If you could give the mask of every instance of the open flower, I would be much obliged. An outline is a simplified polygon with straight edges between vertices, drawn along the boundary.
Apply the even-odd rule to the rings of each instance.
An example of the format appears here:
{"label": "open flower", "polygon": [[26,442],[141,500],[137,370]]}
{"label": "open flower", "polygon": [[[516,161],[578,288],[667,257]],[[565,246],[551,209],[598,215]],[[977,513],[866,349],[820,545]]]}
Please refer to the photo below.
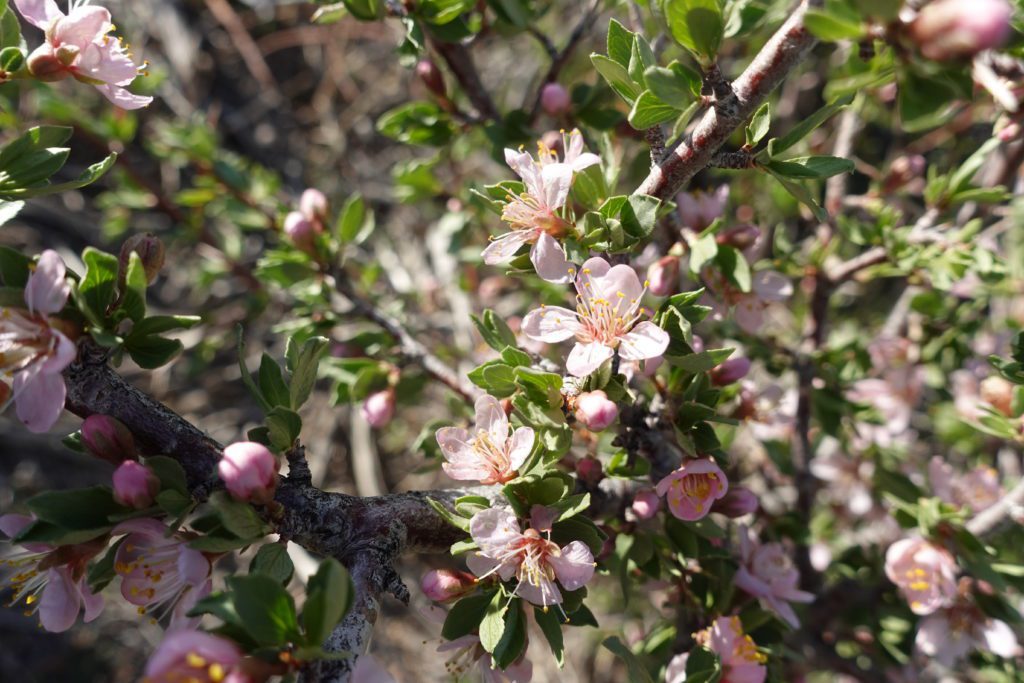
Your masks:
{"label": "open flower", "polygon": [[645,289],[634,270],[628,265],[611,266],[603,258],[595,257],[585,262],[576,279],[577,299],[576,311],[556,306],[544,306],[529,313],[523,321],[523,332],[532,339],[553,344],[575,337],[576,343],[566,362],[566,369],[576,377],[586,377],[617,353],[623,361],[640,361],[662,357],[668,345],[670,336],[665,331],[650,321],[639,321],[646,311],[640,305]]}
{"label": "open flower", "polygon": [[[749,635],[744,634],[740,620],[737,616],[723,616],[717,618],[709,628],[695,634],[696,642],[719,655],[722,668],[720,683],[762,683],[767,677],[766,657],[758,651],[756,645]],[[666,683],[683,683],[689,654],[685,653],[672,658],[666,673]]]}
{"label": "open flower", "polygon": [[470,522],[470,533],[480,550],[467,558],[467,565],[480,579],[496,572],[504,582],[515,577],[518,582],[514,594],[536,605],[545,606],[562,603],[562,595],[555,579],[567,590],[573,591],[582,587],[593,577],[595,565],[593,555],[588,547],[580,541],[573,541],[561,548],[532,528],[522,532],[515,515],[506,510],[492,508],[478,512]]}
{"label": "open flower", "polygon": [[115,572],[122,577],[121,592],[126,601],[137,606],[140,614],[151,613],[156,620],[171,612],[172,625],[190,624],[185,615],[198,600],[210,591],[211,563],[202,553],[187,546],[185,540],[167,535],[168,527],[153,518],[127,520],[114,529],[114,534],[127,533],[115,556]]}
{"label": "open flower", "polygon": [[751,292],[744,292],[723,278],[707,271],[704,275],[704,279],[717,298],[713,302],[716,318],[725,319],[725,308],[732,307],[735,322],[744,331],[751,334],[757,333],[764,323],[764,312],[773,303],[785,301],[792,295],[793,287],[788,278],[775,271],[766,270],[754,273],[751,282]]}
{"label": "open flower", "polygon": [[45,42],[33,51],[28,60],[28,68],[39,80],[54,81],[69,77],[94,86],[111,102],[125,109],[137,109],[148,105],[154,98],[135,95],[125,89],[139,74],[141,69],[133,63],[131,54],[121,40],[108,35],[114,28],[109,11],[102,7],[87,5],[88,0],[72,2],[67,15],[60,11],[54,0],[15,0],[15,6],[27,21],[45,32]]}
{"label": "open flower", "polygon": [[43,252],[27,282],[24,294],[27,309],[0,308],[0,377],[13,377],[13,397],[18,417],[30,431],[40,433],[49,430],[57,420],[64,406],[66,387],[61,373],[76,357],[75,345],[68,337],[51,324],[48,316],[57,313],[64,307],[70,292],[64,263],[55,251],[48,250]]}
{"label": "open flower", "polygon": [[888,578],[898,586],[915,614],[926,615],[950,604],[955,597],[957,589],[956,581],[957,567],[955,558],[947,551],[920,537],[901,539],[892,544],[886,552],[885,571]]}
{"label": "open flower", "polygon": [[542,166],[560,163],[568,165],[575,171],[581,171],[589,167],[600,163],[600,158],[595,154],[586,151],[583,137],[579,129],[574,129],[567,134],[563,129],[561,133],[561,147],[564,152],[564,158],[560,159],[557,151],[548,146],[543,140],[538,141],[538,163]]}
{"label": "open flower", "polygon": [[663,478],[656,486],[656,491],[659,496],[666,496],[669,508],[673,515],[684,521],[696,521],[706,516],[715,500],[724,497],[728,490],[728,482],[723,472],[713,460],[708,458],[685,461],[680,468]]}
{"label": "open flower", "polygon": [[945,502],[955,505],[968,507],[972,512],[976,513],[988,508],[1002,497],[1003,492],[997,471],[991,467],[982,465],[964,474],[957,473],[941,456],[934,456],[929,463],[929,480],[935,495]]}
{"label": "open flower", "polygon": [[490,395],[484,395],[477,399],[475,405],[476,416],[475,433],[456,427],[445,427],[437,431],[436,438],[446,462],[441,466],[450,477],[459,480],[477,480],[486,485],[505,483],[515,478],[518,470],[525,462],[533,447],[535,438],[534,431],[528,427],[519,427],[509,434],[509,421],[499,401]]}
{"label": "open flower", "polygon": [[460,680],[474,667],[478,668],[484,683],[529,683],[532,677],[532,663],[523,655],[504,670],[493,668],[491,655],[485,651],[477,635],[467,635],[445,643],[437,648],[437,652],[442,653],[453,652],[446,662],[446,669],[454,680]]}
{"label": "open flower", "polygon": [[739,534],[740,566],[735,576],[735,584],[741,589],[760,600],[765,607],[777,613],[794,628],[799,627],[799,620],[788,602],[808,603],[814,601],[814,596],[797,588],[801,575],[781,543],[770,543],[760,544],[757,539],[745,525],[740,525]]}
{"label": "open flower", "polygon": [[1011,658],[1021,654],[1021,648],[1013,631],[1006,623],[989,617],[982,612],[970,597],[970,579],[964,579],[959,583],[957,600],[951,605],[926,616],[920,621],[915,639],[915,648],[921,653],[947,667],[952,667],[975,650],[990,652],[1000,657]]}
{"label": "open flower", "polygon": [[729,196],[729,185],[723,185],[712,192],[697,191],[692,193],[686,192],[679,193],[676,197],[677,210],[683,225],[698,233],[711,225],[714,221],[723,216]]}
{"label": "open flower", "polygon": [[[38,613],[42,627],[49,632],[64,632],[74,625],[80,611],[84,608],[84,622],[91,622],[102,612],[104,604],[102,596],[92,593],[85,580],[87,562],[106,546],[107,537],[101,539],[80,544],[56,547],[40,543],[24,543],[21,550],[0,560],[0,570],[15,572],[4,581],[13,590],[12,605],[23,600],[28,607],[26,615]],[[10,514],[0,517],[0,531],[12,538],[33,522],[33,518],[25,515]]]}
{"label": "open flower", "polygon": [[167,634],[146,665],[143,683],[178,683],[184,681],[199,683],[246,683],[251,679],[236,669],[242,659],[242,653],[235,644],[230,641],[208,633],[192,630],[179,630]]}

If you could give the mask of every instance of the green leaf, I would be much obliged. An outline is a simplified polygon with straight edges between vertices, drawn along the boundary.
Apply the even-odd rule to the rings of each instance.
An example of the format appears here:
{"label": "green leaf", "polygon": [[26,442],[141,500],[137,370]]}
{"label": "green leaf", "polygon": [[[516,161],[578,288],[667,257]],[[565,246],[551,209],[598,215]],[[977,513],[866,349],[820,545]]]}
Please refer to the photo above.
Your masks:
{"label": "green leaf", "polygon": [[855,166],[852,160],[831,156],[810,156],[806,157],[799,157],[783,161],[772,160],[763,165],[775,174],[790,178],[803,179],[822,179],[843,173],[853,172]]}
{"label": "green leaf", "polygon": [[808,8],[804,18],[804,24],[809,31],[822,41],[831,42],[837,42],[845,40],[858,40],[865,36],[866,26],[857,12],[842,2],[828,2],[825,8]]}
{"label": "green leaf", "polygon": [[686,665],[686,683],[717,683],[722,675],[722,667],[718,655],[707,647],[698,646],[691,650]]}
{"label": "green leaf", "polygon": [[5,193],[8,197],[29,198],[43,196],[80,188],[91,184],[107,173],[117,160],[117,153],[112,153],[102,161],[92,164],[74,180],[62,183],[45,185],[41,187],[27,188]]}
{"label": "green leaf", "polygon": [[812,132],[839,111],[847,106],[854,99],[852,94],[837,99],[818,110],[795,126],[784,136],[771,140],[767,150],[758,155],[759,159],[766,155],[773,158],[792,147]]}
{"label": "green leaf", "polygon": [[197,316],[163,315],[148,317],[136,323],[127,339],[140,338],[159,334],[178,329],[189,329],[202,321],[201,317]]}
{"label": "green leaf", "polygon": [[110,526],[109,517],[123,513],[127,510],[114,500],[111,490],[106,487],[92,487],[90,488],[43,492],[27,500],[27,506],[37,520],[47,522],[65,530],[90,530]]}
{"label": "green leaf", "polygon": [[535,606],[534,611],[535,620],[545,637],[551,649],[553,655],[560,668],[564,665],[564,646],[562,628],[562,623],[556,611],[551,609],[543,609]]}
{"label": "green leaf", "polygon": [[210,498],[210,504],[214,509],[223,527],[240,539],[252,541],[262,537],[268,533],[270,529],[251,505],[234,500],[225,491],[217,491]]}
{"label": "green leaf", "polygon": [[287,586],[294,572],[294,567],[287,551],[287,545],[283,543],[269,543],[262,545],[250,564],[249,569],[249,574],[261,574],[271,577],[283,585]]}
{"label": "green leaf", "polygon": [[649,673],[634,653],[617,637],[609,637],[602,641],[602,645],[625,663],[628,671],[628,680],[632,683],[654,683]]}
{"label": "green leaf", "polygon": [[631,110],[627,118],[633,128],[640,130],[645,130],[661,123],[676,118],[678,110],[663,102],[649,90],[644,90],[634,102]]}
{"label": "green leaf", "polygon": [[338,561],[332,558],[326,558],[310,580],[307,587],[307,598],[302,610],[302,621],[306,634],[306,644],[311,645],[319,645],[323,643],[332,630],[341,620],[351,606],[353,598],[353,592],[349,575]]}
{"label": "green leaf", "polygon": [[124,290],[119,308],[125,312],[131,320],[136,322],[140,321],[145,317],[146,309],[146,296],[147,280],[145,270],[140,257],[138,253],[133,251],[129,256],[129,261],[125,273]]}
{"label": "green leaf", "polygon": [[117,574],[115,570],[115,560],[117,552],[123,542],[123,538],[119,540],[108,549],[101,559],[94,563],[90,566],[86,576],[86,581],[90,589],[94,593],[99,593],[116,578]]}
{"label": "green leaf", "polygon": [[281,646],[299,639],[300,637],[294,602],[291,596],[278,581],[268,576],[256,574],[254,575],[229,577],[226,581],[233,595],[233,605],[246,632],[259,644],[265,646]]}
{"label": "green leaf", "polygon": [[661,206],[661,201],[656,198],[646,195],[635,194],[629,196],[626,202],[622,207],[619,214],[623,230],[636,239],[643,239],[650,235],[657,223],[658,211]]}
{"label": "green leaf", "polygon": [[488,610],[493,598],[500,599],[502,593],[498,591],[489,591],[481,594],[464,597],[453,605],[442,627],[442,637],[446,640],[454,640],[476,631]]}
{"label": "green leaf", "polygon": [[492,309],[485,309],[482,318],[472,315],[471,318],[478,331],[485,342],[496,351],[501,352],[508,347],[515,347],[517,344],[515,335],[504,321]]}
{"label": "green leaf", "polygon": [[377,122],[377,129],[381,134],[407,144],[438,146],[446,145],[452,138],[455,130],[450,118],[437,104],[430,102],[413,102],[400,106],[385,113]]}
{"label": "green leaf", "polygon": [[125,347],[133,361],[143,369],[155,369],[168,363],[183,350],[183,345],[179,340],[167,339],[154,335],[139,338],[132,335],[125,343]]}
{"label": "green leaf", "polygon": [[39,126],[31,129],[22,135],[7,143],[0,151],[0,198],[13,199],[26,189],[42,185],[64,165],[71,150],[62,146],[70,136],[72,129],[68,127],[48,126]]}
{"label": "green leaf", "polygon": [[766,101],[753,115],[750,123],[746,128],[745,134],[746,144],[751,147],[757,145],[765,136],[769,132],[771,121],[771,116],[770,103]]}
{"label": "green leaf", "polygon": [[188,496],[189,493],[185,471],[177,461],[167,456],[150,456],[145,459],[145,464],[156,476],[160,482],[161,490],[170,490]]}
{"label": "green leaf", "polygon": [[240,323],[237,327],[237,353],[239,366],[243,383],[260,405],[264,412],[268,412],[272,408],[265,397],[264,397],[248,369],[245,360],[245,346],[242,327]]}
{"label": "green leaf", "polygon": [[591,60],[595,68],[608,83],[612,89],[631,105],[640,94],[641,90],[639,86],[633,82],[625,66],[603,55],[591,54]]}
{"label": "green leaf", "polygon": [[103,252],[92,247],[87,247],[82,254],[86,269],[77,290],[80,300],[84,306],[84,312],[96,326],[102,327],[107,315],[107,309],[113,302],[116,290],[118,271],[118,260],[116,256]]}
{"label": "green leaf", "polygon": [[24,301],[23,294],[20,290],[24,289],[31,271],[33,260],[22,252],[5,246],[0,246],[0,284],[10,288],[19,290],[18,295],[20,300],[16,300],[13,305],[22,305]]}
{"label": "green leaf", "polygon": [[278,407],[291,408],[291,403],[289,387],[285,381],[282,370],[278,363],[266,353],[262,353],[261,362],[258,372],[258,382],[261,393],[271,407]]}
{"label": "green leaf", "polygon": [[774,176],[792,196],[805,205],[810,208],[815,218],[821,222],[827,222],[830,216],[811,194],[809,190],[801,184],[793,182],[776,172],[766,166],[766,170]]}
{"label": "green leaf", "polygon": [[644,81],[647,87],[656,97],[667,105],[679,110],[685,109],[692,104],[699,95],[702,86],[700,76],[695,72],[677,61],[673,61],[667,68],[656,66],[647,69],[644,74]]}
{"label": "green leaf", "polygon": [[346,202],[339,216],[336,228],[338,239],[345,244],[353,243],[357,244],[362,242],[365,238],[359,240],[363,227],[367,220],[367,213],[365,203],[361,195],[356,194],[350,197]]}
{"label": "green leaf", "polygon": [[613,18],[609,20],[607,36],[607,54],[609,58],[623,67],[628,67],[632,54],[632,50],[635,34],[624,27],[620,22]]}
{"label": "green leaf", "polygon": [[365,21],[373,21],[384,17],[384,0],[343,0],[345,6],[352,15],[358,19]]}
{"label": "green leaf", "polygon": [[525,615],[522,608],[524,602],[519,599],[512,599],[504,616],[504,628],[502,636],[494,650],[494,659],[499,669],[505,669],[516,661],[524,652],[526,644],[526,636],[527,632]]}
{"label": "green leaf", "polygon": [[680,44],[706,60],[713,60],[718,51],[724,32],[724,22],[722,8],[719,0],[663,0],[662,7],[672,37]]}
{"label": "green leaf", "polygon": [[505,631],[505,622],[504,617],[508,607],[508,601],[502,592],[498,590],[488,605],[479,626],[479,632],[480,642],[486,652],[493,653]]}
{"label": "green leaf", "polygon": [[302,423],[301,417],[295,412],[283,407],[275,407],[266,416],[265,422],[268,429],[271,445],[281,451],[289,450],[301,433]]}
{"label": "green leaf", "polygon": [[306,340],[303,345],[290,369],[292,374],[289,386],[290,403],[293,410],[297,410],[307,401],[311,394],[316,381],[320,359],[328,347],[329,342],[326,337],[315,336]]}

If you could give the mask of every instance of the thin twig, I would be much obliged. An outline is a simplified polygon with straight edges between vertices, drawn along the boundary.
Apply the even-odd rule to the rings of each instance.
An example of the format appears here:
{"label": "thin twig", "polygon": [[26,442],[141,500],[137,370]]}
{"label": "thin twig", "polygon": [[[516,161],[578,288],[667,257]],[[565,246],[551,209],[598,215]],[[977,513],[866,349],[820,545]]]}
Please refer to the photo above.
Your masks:
{"label": "thin twig", "polygon": [[[551,63],[547,71],[541,80],[533,97],[528,120],[531,126],[540,114],[541,106],[541,95],[545,85],[556,81],[561,71],[572,55],[575,49],[597,17],[600,6],[602,0],[593,0],[574,28],[562,50],[553,54]],[[547,42],[545,46],[551,56],[551,42],[544,37]]]}

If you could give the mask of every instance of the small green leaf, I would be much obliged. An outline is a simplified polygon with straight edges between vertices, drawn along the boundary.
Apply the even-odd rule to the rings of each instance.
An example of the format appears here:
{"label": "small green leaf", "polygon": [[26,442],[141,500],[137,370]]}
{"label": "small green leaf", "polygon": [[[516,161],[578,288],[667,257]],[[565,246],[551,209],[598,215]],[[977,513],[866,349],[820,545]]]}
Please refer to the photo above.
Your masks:
{"label": "small green leaf", "polygon": [[233,596],[233,605],[246,632],[259,644],[265,646],[283,646],[300,638],[294,602],[291,596],[278,581],[268,576],[253,574],[246,576],[233,576],[226,580]]}
{"label": "small green leaf", "polygon": [[746,144],[751,147],[757,145],[765,136],[768,132],[770,127],[771,119],[770,103],[766,101],[754,114],[749,125],[747,126],[745,134]]}
{"label": "small green leaf", "polygon": [[250,574],[260,574],[268,576],[287,586],[294,572],[294,566],[288,554],[286,543],[269,543],[262,545],[250,564],[249,569]]}
{"label": "small green leaf", "polygon": [[505,631],[505,614],[508,609],[508,601],[502,592],[498,590],[488,605],[479,627],[480,642],[486,652],[493,653]]}
{"label": "small green leaf", "polygon": [[605,648],[609,650],[625,663],[628,671],[628,680],[632,683],[654,683],[649,673],[634,653],[617,637],[612,636],[605,639],[602,644]]}
{"label": "small green leaf", "polygon": [[661,123],[676,118],[678,110],[663,102],[649,90],[644,90],[636,99],[627,118],[633,128],[640,130],[645,130]]}
{"label": "small green leaf", "polygon": [[672,37],[680,44],[707,61],[712,61],[717,54],[724,32],[724,21],[722,7],[719,0],[663,0],[662,7]]}
{"label": "small green leaf", "polygon": [[351,606],[353,595],[350,578],[347,572],[338,561],[332,558],[326,558],[310,580],[307,589],[307,598],[302,610],[302,623],[305,629],[307,645],[321,645],[333,629],[347,612]]}

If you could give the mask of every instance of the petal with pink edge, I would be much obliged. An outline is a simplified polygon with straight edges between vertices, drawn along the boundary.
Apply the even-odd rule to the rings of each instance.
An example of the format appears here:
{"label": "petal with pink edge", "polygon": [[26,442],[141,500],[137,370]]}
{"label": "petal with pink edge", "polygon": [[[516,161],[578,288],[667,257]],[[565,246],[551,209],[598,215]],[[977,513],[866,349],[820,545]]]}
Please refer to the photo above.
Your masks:
{"label": "petal with pink edge", "polygon": [[541,182],[544,193],[542,199],[545,206],[551,209],[559,209],[565,204],[573,179],[573,168],[563,163],[557,163],[544,166],[541,170]]}
{"label": "petal with pink edge", "polygon": [[751,574],[746,567],[740,567],[734,577],[734,584],[743,591],[755,597],[765,597],[772,593],[771,587],[765,582]]}
{"label": "petal with pink edge", "polygon": [[133,110],[142,108],[147,106],[153,101],[153,97],[136,95],[130,92],[124,88],[114,84],[98,85],[96,87],[110,102],[125,110]]}
{"label": "petal with pink edge", "polygon": [[533,429],[529,427],[520,427],[515,429],[512,436],[508,454],[510,464],[510,468],[514,471],[518,471],[526,461],[532,450],[535,440],[535,435]]}
{"label": "petal with pink edge", "polygon": [[442,463],[442,469],[447,475],[453,479],[461,481],[482,481],[493,476],[492,470],[486,466],[481,458],[472,456],[460,456],[459,458],[450,460],[449,462]]}
{"label": "petal with pink edge", "polygon": [[76,621],[81,605],[81,599],[78,588],[72,580],[69,568],[63,567],[48,569],[48,579],[40,597],[38,613],[43,628],[49,632],[56,633],[68,630]]}
{"label": "petal with pink edge", "polygon": [[53,19],[64,16],[54,0],[14,0],[14,3],[19,13],[31,24],[41,29],[45,30]]}
{"label": "petal with pink edge", "polygon": [[503,445],[508,437],[509,425],[507,415],[497,398],[486,394],[479,397],[474,404],[475,412],[475,429],[487,432],[495,445]]}
{"label": "petal with pink edge", "polygon": [[519,539],[522,535],[516,516],[507,510],[491,508],[477,513],[470,521],[470,533],[473,539],[479,546],[482,553],[490,557],[495,557],[512,542]]}
{"label": "petal with pink edge", "polygon": [[494,265],[506,262],[512,258],[522,245],[532,240],[536,236],[534,231],[528,230],[515,230],[496,237],[482,252],[483,262],[489,265]]}
{"label": "petal with pink edge", "polygon": [[561,555],[548,557],[548,562],[554,569],[559,582],[569,591],[574,591],[588,583],[593,577],[595,569],[594,558],[588,546],[580,541],[573,541],[561,549]]}
{"label": "petal with pink edge", "polygon": [[576,316],[576,312],[559,306],[547,306],[542,308],[531,311],[524,319],[521,326],[524,334],[531,339],[548,343],[557,343],[574,337],[581,328]]}
{"label": "petal with pink edge", "polygon": [[39,374],[29,383],[19,385],[20,375],[15,377],[14,388],[16,399],[16,412],[18,417],[32,433],[43,433],[49,430],[57,421],[64,407],[66,388],[63,376],[59,374]]}
{"label": "petal with pink edge", "polygon": [[30,311],[46,314],[53,314],[59,312],[66,304],[70,291],[70,286],[66,278],[66,269],[63,261],[56,251],[46,249],[40,256],[34,270],[28,279],[25,289],[25,301]]}
{"label": "petal with pink edge", "polygon": [[593,288],[593,295],[610,301],[623,311],[631,304],[638,301],[643,293],[643,287],[636,272],[631,266],[624,264],[619,264],[612,267],[602,276],[590,275]]}
{"label": "petal with pink edge", "polygon": [[464,429],[456,427],[445,427],[437,430],[435,437],[438,444],[445,459],[449,461],[472,456],[473,452],[471,444],[472,437],[468,431]]}
{"label": "petal with pink edge", "polygon": [[983,627],[982,638],[987,649],[999,657],[1010,658],[1018,656],[1021,651],[1017,638],[1013,631],[1004,621],[992,620]]}
{"label": "petal with pink edge", "polygon": [[108,10],[100,6],[80,5],[74,9],[66,16],[59,18],[48,34],[49,41],[58,45],[73,45],[82,50],[94,43],[110,30],[111,22],[111,16]]}
{"label": "petal with pink edge", "polygon": [[646,321],[638,324],[628,333],[621,338],[619,349],[620,356],[625,360],[636,361],[660,357],[665,353],[670,340],[667,332],[652,322]]}
{"label": "petal with pink edge", "polygon": [[566,370],[576,377],[585,377],[599,368],[614,355],[613,349],[600,343],[591,343],[587,344],[577,343],[573,348],[566,361]]}
{"label": "petal with pink edge", "polygon": [[542,606],[547,606],[562,603],[562,596],[560,590],[554,582],[544,577],[540,577],[540,585],[535,585],[526,581],[520,581],[513,593],[535,605]]}
{"label": "petal with pink edge", "polygon": [[79,582],[79,587],[84,609],[83,622],[88,623],[96,619],[102,612],[104,608],[104,599],[102,595],[91,591],[85,581],[85,576]]}
{"label": "petal with pink edge", "polygon": [[538,275],[546,281],[563,285],[571,280],[572,265],[568,262],[562,246],[555,239],[545,232],[540,233],[530,252],[530,258]]}
{"label": "petal with pink edge", "polygon": [[53,374],[61,372],[74,361],[77,355],[77,348],[74,343],[67,337],[61,333],[53,330],[57,343],[56,347],[52,355],[42,364],[41,371],[44,374]]}

